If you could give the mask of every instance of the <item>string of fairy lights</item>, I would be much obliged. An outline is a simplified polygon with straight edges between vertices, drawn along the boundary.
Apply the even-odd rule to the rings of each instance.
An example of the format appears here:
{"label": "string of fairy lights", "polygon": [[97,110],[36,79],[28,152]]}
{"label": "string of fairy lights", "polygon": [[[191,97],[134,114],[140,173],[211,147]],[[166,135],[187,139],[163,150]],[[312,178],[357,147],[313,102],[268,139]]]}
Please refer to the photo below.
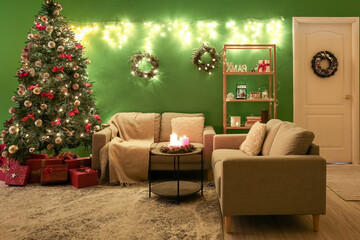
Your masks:
{"label": "string of fairy lights", "polygon": [[[200,21],[194,22],[176,21],[162,23],[146,22],[142,24],[143,30],[145,34],[142,49],[150,54],[153,50],[153,42],[158,38],[174,37],[179,40],[182,46],[189,46],[193,47],[192,42],[197,44],[218,38],[219,34],[218,27],[222,25],[214,21]],[[264,36],[272,43],[279,44],[282,37],[283,17],[277,19],[263,20],[248,20],[239,22],[233,21],[226,22],[224,25],[227,34],[222,31],[220,36],[225,36],[224,43],[255,44],[260,42]],[[92,36],[100,32],[102,33],[102,37],[109,46],[119,48],[123,48],[131,37],[135,35],[134,33],[141,24],[136,24],[129,21],[116,21],[107,23],[95,22],[89,24],[79,23],[75,23],[71,24],[71,29],[75,31],[75,35],[76,39],[82,41],[83,45],[88,45]]]}

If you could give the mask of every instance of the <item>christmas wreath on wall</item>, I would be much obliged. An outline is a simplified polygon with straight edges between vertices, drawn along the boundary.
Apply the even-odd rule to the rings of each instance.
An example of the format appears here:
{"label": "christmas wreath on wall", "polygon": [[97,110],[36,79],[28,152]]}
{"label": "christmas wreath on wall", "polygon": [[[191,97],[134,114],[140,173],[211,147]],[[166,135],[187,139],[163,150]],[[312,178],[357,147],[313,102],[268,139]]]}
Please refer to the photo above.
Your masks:
{"label": "christmas wreath on wall", "polygon": [[[154,77],[158,74],[159,60],[154,56],[147,52],[142,52],[138,51],[134,55],[130,57],[129,62],[131,62],[132,63],[131,68],[131,73],[134,77],[136,74],[136,76],[144,78],[148,78],[150,79]],[[152,69],[151,70],[146,72],[141,70],[140,67],[140,63],[145,60],[150,64],[152,65]]]}
{"label": "christmas wreath on wall", "polygon": [[[206,43],[202,43],[202,45],[197,49],[195,51],[192,56],[190,60],[198,67],[198,70],[201,70],[211,73],[210,71],[215,68],[216,62],[220,59],[220,55],[217,53],[215,48],[207,45]],[[202,56],[206,54],[209,54],[211,58],[210,62],[206,63],[207,62],[202,62]]]}
{"label": "christmas wreath on wall", "polygon": [[[337,70],[338,66],[338,62],[337,59],[331,52],[327,51],[320,51],[314,56],[311,62],[311,66],[313,70],[316,75],[322,78],[330,77],[330,76],[334,75]],[[329,65],[329,67],[325,69],[321,67],[320,63],[322,61],[324,60],[328,61]]]}

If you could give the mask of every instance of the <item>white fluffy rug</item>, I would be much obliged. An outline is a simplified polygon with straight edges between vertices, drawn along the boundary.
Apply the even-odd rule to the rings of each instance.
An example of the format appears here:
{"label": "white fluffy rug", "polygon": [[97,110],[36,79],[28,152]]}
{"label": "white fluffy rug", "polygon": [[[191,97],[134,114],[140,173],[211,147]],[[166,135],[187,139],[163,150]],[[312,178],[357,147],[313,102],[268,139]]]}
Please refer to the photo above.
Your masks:
{"label": "white fluffy rug", "polygon": [[129,187],[109,186],[98,186],[81,189],[77,189],[70,185],[60,186],[43,186],[34,184],[23,187],[0,187],[0,208],[1,216],[0,233],[1,239],[127,239],[222,239],[222,220],[214,187],[212,183],[205,183],[204,196],[197,195],[189,198],[182,199],[178,206],[174,200],[156,197],[153,193],[152,198],[148,198],[148,185],[145,183]]}

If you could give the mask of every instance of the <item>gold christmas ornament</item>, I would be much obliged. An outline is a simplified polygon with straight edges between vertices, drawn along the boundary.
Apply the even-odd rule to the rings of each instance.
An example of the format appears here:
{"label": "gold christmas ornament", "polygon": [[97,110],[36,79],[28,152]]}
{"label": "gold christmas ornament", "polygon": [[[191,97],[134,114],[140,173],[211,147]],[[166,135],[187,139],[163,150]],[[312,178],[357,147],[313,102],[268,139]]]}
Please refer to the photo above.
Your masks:
{"label": "gold christmas ornament", "polygon": [[47,136],[42,136],[42,141],[46,141],[47,140]]}
{"label": "gold christmas ornament", "polygon": [[53,149],[53,145],[52,144],[48,144],[47,146],[47,150],[49,150],[49,151]]}
{"label": "gold christmas ornament", "polygon": [[63,142],[62,138],[58,137],[55,139],[55,144],[59,145],[62,144],[62,140]]}
{"label": "gold christmas ornament", "polygon": [[35,66],[37,67],[41,67],[42,66],[42,62],[39,60],[35,62]]}
{"label": "gold christmas ornament", "polygon": [[7,130],[2,130],[1,133],[3,135],[5,135],[7,132]]}
{"label": "gold christmas ornament", "polygon": [[75,106],[79,106],[81,104],[79,100],[76,100],[74,103]]}
{"label": "gold christmas ornament", "polygon": [[37,87],[33,89],[33,93],[36,95],[40,94],[41,93],[41,89],[38,87]]}
{"label": "gold christmas ornament", "polygon": [[59,29],[61,33],[64,29],[64,28],[63,26],[59,28]]}
{"label": "gold christmas ornament", "polygon": [[95,131],[99,131],[100,130],[100,126],[98,125],[97,124],[94,128]]}
{"label": "gold christmas ornament", "polygon": [[46,32],[50,34],[53,32],[54,28],[51,26],[50,26],[46,28]]}
{"label": "gold christmas ornament", "polygon": [[9,110],[9,113],[12,114],[16,112],[16,111],[15,107],[11,107]]}
{"label": "gold christmas ornament", "polygon": [[[38,34],[34,34],[33,37],[35,40],[39,40],[40,39],[40,35]],[[39,44],[39,43],[38,42],[38,44]]]}
{"label": "gold christmas ornament", "polygon": [[9,129],[9,133],[11,134],[15,134],[18,133],[19,129],[17,126],[11,126]]}
{"label": "gold christmas ornament", "polygon": [[44,122],[40,119],[37,119],[34,124],[35,124],[36,127],[41,127],[43,123]]}
{"label": "gold christmas ornament", "polygon": [[55,11],[54,14],[55,16],[59,16],[59,11]]}
{"label": "gold christmas ornament", "polygon": [[41,103],[40,108],[43,110],[47,109],[47,105],[46,104],[42,104]]}
{"label": "gold christmas ornament", "polygon": [[54,41],[49,41],[48,44],[49,49],[50,48],[54,48],[56,45]]}
{"label": "gold christmas ornament", "polygon": [[29,148],[29,152],[32,153],[35,151],[35,148]]}
{"label": "gold christmas ornament", "polygon": [[65,94],[65,96],[68,92],[68,88],[64,87],[61,88],[61,93]]}
{"label": "gold christmas ornament", "polygon": [[63,52],[64,51],[64,47],[63,46],[59,46],[57,49],[58,51]]}
{"label": "gold christmas ornament", "polygon": [[28,36],[28,40],[32,40],[34,36],[33,34],[28,34],[27,38]]}
{"label": "gold christmas ornament", "polygon": [[86,62],[87,65],[90,65],[91,63],[91,61],[87,59]]}
{"label": "gold christmas ornament", "polygon": [[27,107],[31,107],[32,106],[32,102],[28,100],[27,99],[24,103],[24,106]]}
{"label": "gold christmas ornament", "polygon": [[59,12],[60,11],[62,10],[62,5],[61,4],[57,4],[57,8]]}
{"label": "gold christmas ornament", "polygon": [[48,79],[50,76],[51,75],[47,72],[46,71],[43,75],[44,80],[45,79]]}
{"label": "gold christmas ornament", "polygon": [[1,155],[3,158],[7,158],[8,156],[8,152],[7,151],[3,151],[1,154]]}
{"label": "gold christmas ornament", "polygon": [[78,90],[79,89],[79,85],[75,83],[75,84],[72,85],[72,87],[74,90]]}
{"label": "gold christmas ornament", "polygon": [[8,150],[10,154],[15,154],[18,150],[18,146],[16,145],[11,145]]}
{"label": "gold christmas ornament", "polygon": [[35,75],[35,69],[33,68],[32,67],[29,71],[31,76],[34,77]]}
{"label": "gold christmas ornament", "polygon": [[18,88],[21,90],[25,90],[25,88],[26,88],[24,84],[20,84]]}
{"label": "gold christmas ornament", "polygon": [[91,90],[88,90],[88,92],[90,95],[93,94],[93,90],[89,89]]}
{"label": "gold christmas ornament", "polygon": [[20,89],[17,91],[17,92],[19,96],[23,96],[25,93],[26,92]]}
{"label": "gold christmas ornament", "polygon": [[14,96],[12,96],[11,99],[14,103],[16,101],[16,97]]}
{"label": "gold christmas ornament", "polygon": [[65,38],[61,37],[58,39],[62,42],[65,42]]}
{"label": "gold christmas ornament", "polygon": [[57,82],[58,81],[62,80],[62,75],[57,75],[56,78]]}
{"label": "gold christmas ornament", "polygon": [[48,22],[48,18],[46,16],[42,16],[41,19],[43,22],[47,23]]}
{"label": "gold christmas ornament", "polygon": [[77,65],[75,65],[73,68],[74,72],[75,71],[80,67]]}
{"label": "gold christmas ornament", "polygon": [[74,76],[75,79],[79,78],[80,75],[77,73],[75,73]]}
{"label": "gold christmas ornament", "polygon": [[73,135],[73,133],[71,132],[67,132],[67,135],[70,137],[74,136]]}

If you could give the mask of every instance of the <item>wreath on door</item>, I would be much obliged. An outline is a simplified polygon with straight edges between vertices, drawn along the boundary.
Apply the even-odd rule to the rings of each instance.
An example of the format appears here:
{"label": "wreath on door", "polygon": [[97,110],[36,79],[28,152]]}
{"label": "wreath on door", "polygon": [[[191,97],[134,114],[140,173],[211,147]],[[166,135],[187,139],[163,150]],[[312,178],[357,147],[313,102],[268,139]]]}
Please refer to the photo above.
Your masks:
{"label": "wreath on door", "polygon": [[[334,75],[337,70],[338,66],[338,62],[336,57],[331,52],[327,51],[320,51],[314,56],[311,62],[311,66],[313,70],[316,75],[322,78],[330,77],[330,76]],[[325,60],[328,61],[329,66],[325,69],[321,67],[320,63]]]}

